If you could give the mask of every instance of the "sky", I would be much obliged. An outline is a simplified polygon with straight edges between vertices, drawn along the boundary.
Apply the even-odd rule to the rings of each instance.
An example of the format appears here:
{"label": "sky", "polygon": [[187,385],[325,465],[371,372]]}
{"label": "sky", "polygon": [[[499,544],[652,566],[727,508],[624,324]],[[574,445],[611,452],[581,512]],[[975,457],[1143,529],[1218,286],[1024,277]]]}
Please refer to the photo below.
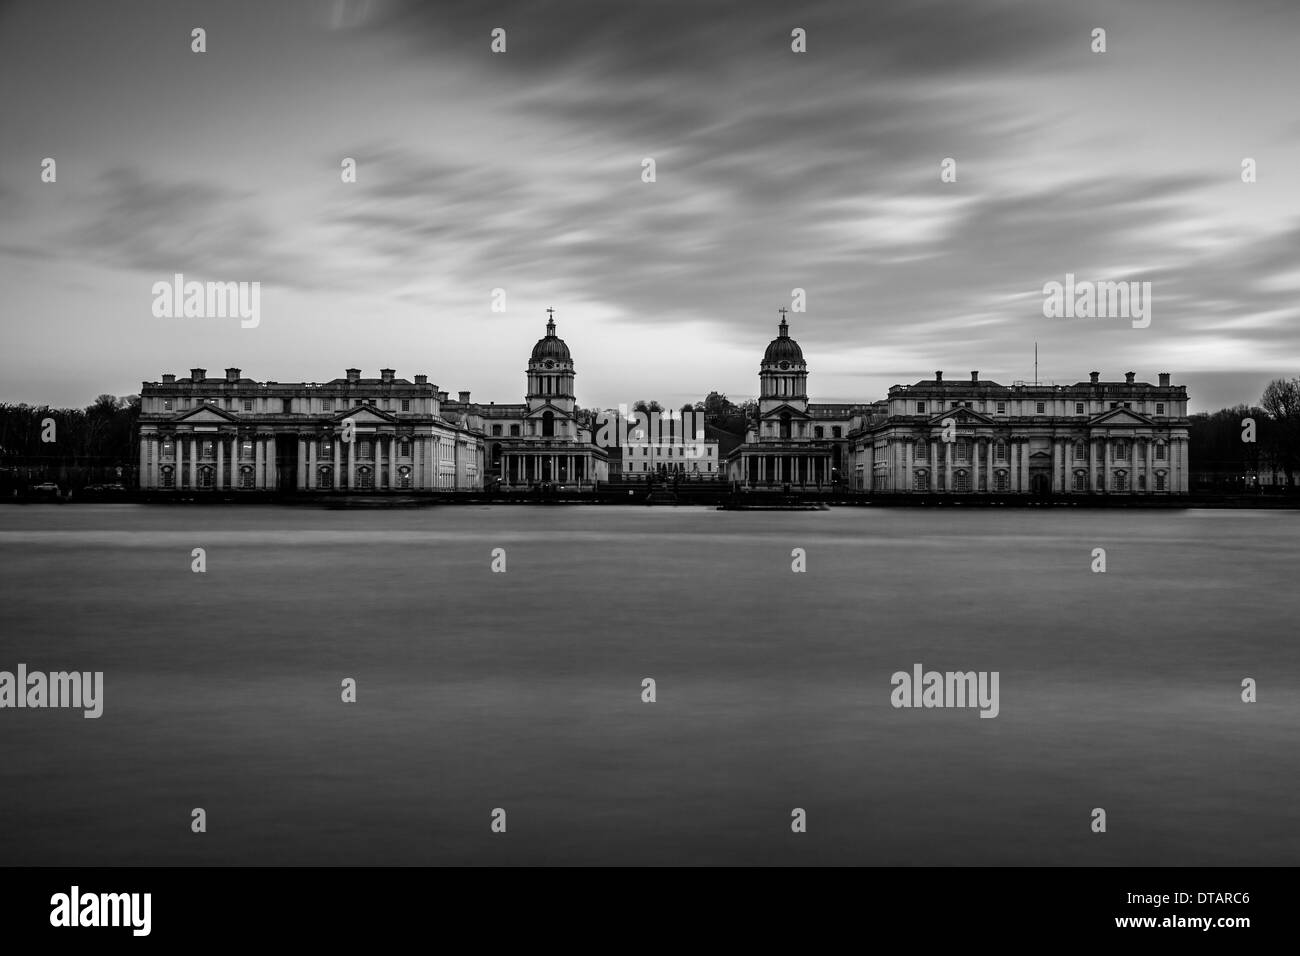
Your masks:
{"label": "sky", "polygon": [[[526,361],[551,309],[575,359],[578,404],[602,408],[649,398],[674,407],[718,389],[737,401],[757,393],[759,360],[796,288],[806,305],[787,316],[807,360],[813,401],[878,401],[891,386],[934,377],[1034,381],[1059,383],[1171,373],[1198,411],[1256,401],[1270,378],[1300,376],[1300,3],[1157,0],[812,2],[377,0],[0,2],[0,401],[79,406],[197,366],[272,381],[329,381],[354,366],[371,378],[386,366],[482,401],[521,402]],[[1045,317],[1043,286],[1066,278],[1152,283],[1151,324],[1141,329],[1125,318]],[[155,317],[153,285],[178,273],[191,281],[260,282],[260,320]],[[191,50],[193,28],[206,30],[206,53]],[[941,162],[956,160],[956,182],[941,181]],[[43,159],[56,160],[56,182],[42,182]],[[791,50],[793,29],[806,31],[806,53]],[[1241,181],[1244,158],[1255,160],[1256,182]],[[1106,30],[1106,52],[1093,52],[1093,29]],[[356,182],[343,182],[343,159],[356,160]],[[505,30],[505,53],[491,50],[495,28]],[[505,312],[493,311],[493,289],[505,289]],[[643,182],[643,159],[654,159],[655,181]]]}

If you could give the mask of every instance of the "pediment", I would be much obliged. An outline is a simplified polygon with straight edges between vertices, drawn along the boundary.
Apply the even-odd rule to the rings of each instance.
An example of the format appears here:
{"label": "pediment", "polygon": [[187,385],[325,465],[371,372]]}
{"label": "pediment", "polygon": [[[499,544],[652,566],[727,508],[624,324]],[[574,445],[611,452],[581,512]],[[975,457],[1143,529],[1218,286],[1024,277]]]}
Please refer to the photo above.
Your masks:
{"label": "pediment", "polygon": [[805,411],[788,404],[783,404],[770,410],[762,415],[762,420],[767,421],[776,420],[780,420],[784,414],[789,414],[791,419],[806,420],[811,420],[812,416]]}
{"label": "pediment", "polygon": [[369,405],[362,406],[345,409],[333,415],[331,421],[340,422],[350,418],[357,425],[395,424],[398,420],[395,416],[381,411]]}
{"label": "pediment", "polygon": [[236,416],[212,405],[205,405],[175,416],[172,420],[177,423],[194,424],[202,424],[209,423],[214,424],[233,423],[241,420]]}
{"label": "pediment", "polygon": [[1094,426],[1102,425],[1109,426],[1151,426],[1155,423],[1145,416],[1125,408],[1110,409],[1089,421],[1089,425]]}
{"label": "pediment", "polygon": [[973,409],[962,406],[960,407],[946,409],[929,418],[927,423],[934,427],[943,427],[944,420],[952,418],[958,426],[986,425],[994,426],[998,424],[995,420],[984,414]]}

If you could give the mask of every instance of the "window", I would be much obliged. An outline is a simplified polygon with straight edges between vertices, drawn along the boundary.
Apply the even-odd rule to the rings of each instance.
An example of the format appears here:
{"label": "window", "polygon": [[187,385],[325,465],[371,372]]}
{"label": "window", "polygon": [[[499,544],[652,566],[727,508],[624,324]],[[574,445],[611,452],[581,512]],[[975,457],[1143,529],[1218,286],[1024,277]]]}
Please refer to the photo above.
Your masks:
{"label": "window", "polygon": [[253,401],[250,399],[244,399],[242,402],[242,410],[245,412],[249,412],[253,411]]}
{"label": "window", "polygon": [[1123,471],[1117,471],[1113,477],[1113,490],[1120,492],[1127,491],[1128,489],[1127,473]]}
{"label": "window", "polygon": [[929,473],[923,469],[915,472],[913,479],[913,491],[929,491],[930,486],[929,479]]}
{"label": "window", "polygon": [[233,409],[234,405],[234,399],[228,396],[225,400],[225,408],[229,410]]}
{"label": "window", "polygon": [[398,487],[402,489],[409,489],[411,486],[411,470],[409,466],[403,466],[398,469]]}
{"label": "window", "polygon": [[963,470],[958,470],[955,474],[955,491],[960,493],[971,491],[971,484],[969,471]]}
{"label": "window", "polygon": [[1036,414],[1045,414],[1045,402],[1036,402]]}
{"label": "window", "polygon": [[1082,442],[1077,442],[1074,446],[1074,460],[1077,462],[1081,462],[1086,460],[1086,445]]}
{"label": "window", "polygon": [[359,398],[354,400],[354,407],[361,407],[364,403],[364,399]]}
{"label": "window", "polygon": [[1165,404],[1161,402],[1157,402],[1155,408],[1155,413],[1158,415],[1165,415]]}
{"label": "window", "polygon": [[1131,409],[1131,402],[1123,402],[1123,407],[1127,409]]}
{"label": "window", "polygon": [[1128,461],[1128,448],[1127,443],[1121,441],[1115,443],[1114,449],[1116,461]]}
{"label": "window", "polygon": [[1109,407],[1113,410],[1118,408],[1119,406],[1118,402],[1110,402]]}
{"label": "window", "polygon": [[492,426],[491,433],[492,437],[498,437],[502,436],[502,426],[498,424]]}
{"label": "window", "polygon": [[374,485],[374,474],[372,469],[367,467],[360,467],[358,470],[357,483],[359,488],[364,489],[373,489]]}
{"label": "window", "polygon": [[401,439],[398,444],[398,456],[403,458],[410,457],[410,442],[406,439]]}
{"label": "window", "polygon": [[915,454],[915,459],[919,461],[929,461],[929,445],[927,441],[921,440],[916,443]]}
{"label": "window", "polygon": [[199,488],[209,489],[214,486],[214,469],[210,467],[203,467],[198,470]]}
{"label": "window", "polygon": [[254,488],[254,468],[251,466],[243,466],[240,470],[240,474],[239,479],[241,488],[246,489],[250,489]]}
{"label": "window", "polygon": [[1156,472],[1156,490],[1162,492],[1166,490],[1166,476],[1164,472]]}
{"label": "window", "polygon": [[410,404],[411,404],[409,399],[401,399],[401,412],[410,412]]}
{"label": "window", "polygon": [[1156,460],[1165,461],[1166,457],[1167,446],[1162,443],[1156,445]]}
{"label": "window", "polygon": [[926,402],[922,401],[918,401],[916,404],[916,414],[924,414],[926,411]]}
{"label": "window", "polygon": [[161,444],[161,458],[166,459],[174,459],[175,455],[175,447],[173,441],[169,440],[163,440]]}
{"label": "window", "polygon": [[317,488],[324,490],[331,490],[333,487],[333,469],[328,466],[324,466],[318,469]]}
{"label": "window", "polygon": [[1085,404],[1082,402],[1075,402],[1075,414],[1080,415],[1085,414]]}
{"label": "window", "polygon": [[287,414],[292,412],[292,399],[288,398],[284,398],[281,402],[281,412]]}
{"label": "window", "polygon": [[162,487],[167,488],[174,488],[174,469],[170,466],[163,466],[161,469],[161,475]]}
{"label": "window", "polygon": [[1085,471],[1079,470],[1074,472],[1073,481],[1073,491],[1077,493],[1082,493],[1087,491],[1087,475]]}
{"label": "window", "polygon": [[963,403],[964,407],[968,409],[973,408],[973,403],[970,401],[966,401]]}
{"label": "window", "polygon": [[995,460],[1000,461],[1007,461],[1007,443],[1004,441],[998,441],[995,445]]}
{"label": "window", "polygon": [[241,444],[242,449],[241,454],[242,458],[254,458],[254,444],[252,440],[244,440]]}
{"label": "window", "polygon": [[363,459],[368,459],[373,458],[373,442],[368,439],[360,439],[357,444],[357,457]]}
{"label": "window", "polygon": [[822,439],[824,436],[824,430],[822,426],[814,426],[814,437],[817,439]]}
{"label": "window", "polygon": [[970,461],[970,441],[962,439],[956,443],[956,460],[961,461]]}
{"label": "window", "polygon": [[200,457],[208,459],[215,458],[215,442],[211,440],[202,440],[200,443]]}
{"label": "window", "polygon": [[996,403],[996,410],[997,414],[1006,414],[1006,401],[1000,401]]}
{"label": "window", "polygon": [[520,426],[517,424],[512,424],[510,427],[510,437],[520,437]]}
{"label": "window", "polygon": [[841,432],[841,426],[832,426],[832,438],[838,439],[842,437]]}
{"label": "window", "polygon": [[173,410],[173,403],[171,399],[163,399],[163,411],[169,411]]}
{"label": "window", "polygon": [[333,409],[333,403],[332,399],[322,399],[322,410],[325,412],[331,412]]}
{"label": "window", "polygon": [[995,472],[995,490],[998,492],[1005,492],[1009,491],[1009,473],[1004,470],[999,470]]}

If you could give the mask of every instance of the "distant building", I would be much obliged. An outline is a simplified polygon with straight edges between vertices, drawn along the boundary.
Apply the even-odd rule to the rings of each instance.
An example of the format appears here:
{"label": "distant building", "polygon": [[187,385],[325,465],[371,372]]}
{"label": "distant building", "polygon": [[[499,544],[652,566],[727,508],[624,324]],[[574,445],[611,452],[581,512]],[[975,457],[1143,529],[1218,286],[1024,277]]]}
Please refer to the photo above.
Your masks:
{"label": "distant building", "polygon": [[458,401],[447,401],[445,392],[441,394],[442,416],[484,437],[488,484],[500,483],[503,488],[528,488],[542,484],[553,484],[585,490],[608,478],[608,454],[593,443],[590,424],[578,415],[574,390],[575,367],[568,345],[558,337],[552,309],[544,337],[535,344],[528,363],[525,403],[500,405],[470,402],[470,391],[460,391]]}
{"label": "distant building", "polygon": [[1160,372],[1158,385],[1135,382],[1135,373],[1127,373],[1123,382],[1101,382],[1099,372],[1075,385],[1000,384],[971,375],[970,381],[945,381],[941,371],[933,379],[892,387],[885,401],[867,404],[818,405],[807,400],[807,364],[783,317],[760,365],[760,407],[744,444],[731,451],[726,460],[730,479],[750,487],[824,487],[830,483],[877,494],[1185,494],[1188,490],[1188,424],[1186,387],[1170,385],[1170,374]]}
{"label": "distant building", "polygon": [[[224,378],[207,378],[205,369],[194,368],[187,379],[165,374],[160,382],[142,383],[139,428],[139,487],[158,490],[363,492],[397,490],[470,490],[482,487],[483,447],[481,436],[441,418],[436,386],[419,374],[413,382],[395,377],[394,369],[381,369],[380,378],[361,379],[358,368],[326,383],[260,382],[242,377],[240,368],[227,368]],[[350,420],[353,440],[343,441]]]}

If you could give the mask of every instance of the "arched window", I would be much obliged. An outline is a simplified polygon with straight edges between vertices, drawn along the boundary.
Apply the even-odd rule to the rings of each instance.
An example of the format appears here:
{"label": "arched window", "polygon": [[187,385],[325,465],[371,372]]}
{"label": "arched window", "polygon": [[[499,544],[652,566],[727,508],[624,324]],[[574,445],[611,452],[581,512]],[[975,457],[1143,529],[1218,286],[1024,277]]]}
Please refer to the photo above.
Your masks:
{"label": "arched window", "polygon": [[374,476],[373,469],[369,467],[359,467],[357,470],[357,484],[360,489],[373,489],[374,485]]}
{"label": "arched window", "polygon": [[971,487],[970,475],[967,470],[961,469],[955,472],[955,492],[971,492]]}
{"label": "arched window", "polygon": [[334,487],[333,480],[333,472],[332,467],[325,466],[318,469],[317,488],[324,490],[330,490]]}
{"label": "arched window", "polygon": [[161,483],[163,488],[173,488],[175,483],[174,467],[170,466],[164,466],[160,469]]}
{"label": "arched window", "polygon": [[198,469],[198,479],[200,488],[209,489],[214,487],[215,479],[215,473],[212,467],[205,466]]}
{"label": "arched window", "polygon": [[244,489],[250,489],[254,488],[254,466],[241,466],[239,477],[240,487]]}
{"label": "arched window", "polygon": [[555,433],[555,425],[553,413],[548,410],[542,414],[542,437],[553,437]]}
{"label": "arched window", "polygon": [[1073,475],[1073,490],[1077,493],[1083,493],[1087,492],[1087,472],[1082,470],[1076,470]]}
{"label": "arched window", "polygon": [[411,486],[411,468],[408,466],[401,466],[398,470],[398,487],[402,489],[409,489]]}
{"label": "arched window", "polygon": [[995,491],[1000,492],[1008,492],[1010,484],[1009,479],[1009,473],[1005,470],[997,470],[994,475],[995,481]]}
{"label": "arched window", "polygon": [[913,490],[925,492],[930,490],[930,480],[928,471],[924,469],[920,469],[914,472],[913,481]]}

